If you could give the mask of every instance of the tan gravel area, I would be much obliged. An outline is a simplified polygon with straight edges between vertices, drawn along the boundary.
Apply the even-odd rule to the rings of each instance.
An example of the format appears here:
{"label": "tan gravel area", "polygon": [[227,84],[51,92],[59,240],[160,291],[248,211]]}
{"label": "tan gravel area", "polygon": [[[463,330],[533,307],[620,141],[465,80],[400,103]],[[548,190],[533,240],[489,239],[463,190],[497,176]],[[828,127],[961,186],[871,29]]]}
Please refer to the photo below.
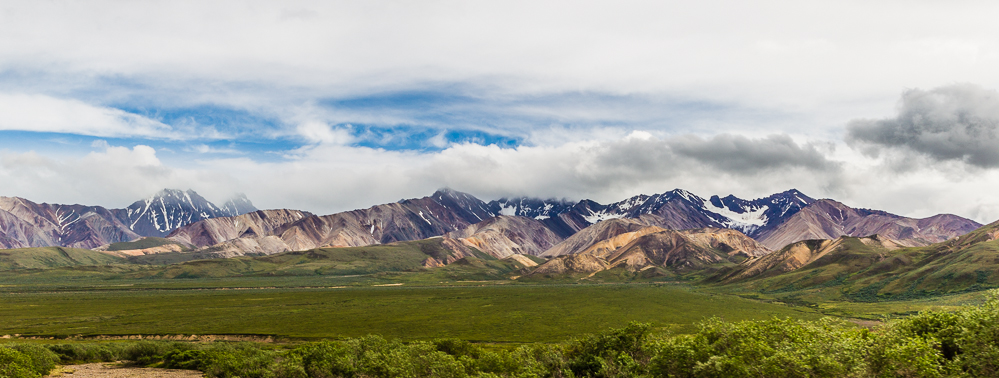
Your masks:
{"label": "tan gravel area", "polygon": [[145,368],[139,368],[123,366],[118,363],[91,363],[93,364],[75,365],[66,366],[55,370],[48,377],[77,378],[190,378],[200,378],[204,376],[201,372],[192,370],[161,369]]}

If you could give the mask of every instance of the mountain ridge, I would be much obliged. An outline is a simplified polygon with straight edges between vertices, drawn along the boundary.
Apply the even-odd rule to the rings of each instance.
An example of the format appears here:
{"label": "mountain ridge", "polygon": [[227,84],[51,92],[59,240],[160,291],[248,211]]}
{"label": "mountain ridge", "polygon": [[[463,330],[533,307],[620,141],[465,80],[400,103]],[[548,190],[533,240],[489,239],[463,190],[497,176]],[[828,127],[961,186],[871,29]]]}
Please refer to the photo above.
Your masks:
{"label": "mountain ridge", "polygon": [[[173,189],[165,189],[124,209],[110,209],[99,206],[36,203],[20,197],[0,197],[0,248],[62,247],[92,249],[107,244],[136,240],[141,237],[166,235],[158,224],[179,226],[210,217],[222,216],[250,208],[253,204],[243,195],[239,195],[226,203],[227,208],[223,210],[212,204],[192,190],[186,192]],[[185,198],[187,203],[171,201],[166,198],[178,199]],[[151,205],[158,202],[161,208],[155,210]]]}
{"label": "mountain ridge", "polygon": [[[927,245],[960,235],[981,226],[976,222],[950,214],[942,214],[922,219],[907,218],[877,210],[855,209],[830,199],[816,200],[794,189],[751,200],[744,200],[733,195],[701,197],[680,188],[652,195],[638,195],[606,205],[590,200],[571,201],[563,199],[507,198],[485,202],[467,193],[443,187],[431,195],[327,215],[318,215],[296,210],[280,209],[241,220],[250,223],[265,222],[257,227],[241,228],[230,220],[207,226],[193,226],[213,219],[234,218],[245,214],[230,215],[255,208],[245,195],[240,195],[218,207],[192,191],[166,189],[125,209],[56,205],[7,206],[0,215],[0,247],[68,246],[92,248],[100,245],[131,240],[142,236],[171,237],[176,234],[180,243],[202,249],[214,248],[220,258],[248,254],[267,254],[312,248],[359,246],[417,240],[446,235],[501,216],[516,216],[533,220],[512,222],[477,242],[454,244],[486,248],[483,242],[498,243],[492,254],[504,255],[516,250],[528,254],[538,253],[539,245],[526,242],[541,237],[546,245],[566,239],[595,224],[614,219],[633,219],[644,225],[674,230],[709,228],[738,230],[774,250],[801,240],[882,234],[908,246]],[[88,214],[78,231],[62,232],[62,222],[77,222],[81,212]],[[512,241],[514,223],[525,229],[519,241]],[[197,231],[181,231],[186,227],[202,228]]]}

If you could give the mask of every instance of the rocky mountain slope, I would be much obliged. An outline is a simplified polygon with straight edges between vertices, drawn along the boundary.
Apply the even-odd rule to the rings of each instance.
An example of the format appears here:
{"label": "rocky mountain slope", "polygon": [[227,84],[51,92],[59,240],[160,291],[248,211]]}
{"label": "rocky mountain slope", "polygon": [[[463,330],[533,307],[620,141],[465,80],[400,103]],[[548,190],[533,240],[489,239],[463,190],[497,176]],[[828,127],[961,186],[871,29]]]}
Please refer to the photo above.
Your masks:
{"label": "rocky mountain slope", "polygon": [[578,254],[598,244],[605,243],[611,243],[617,236],[628,233],[631,233],[648,227],[649,225],[638,220],[630,219],[614,219],[595,224],[586,228],[567,238],[563,241],[542,253],[541,257],[556,257],[566,255]]}
{"label": "rocky mountain slope", "polygon": [[[324,216],[310,215],[279,225],[275,224],[249,234],[229,233],[207,238],[184,238],[191,231],[175,230],[179,242],[190,243],[199,248],[212,248],[220,258],[248,254],[265,254],[320,247],[340,247],[372,245],[442,236],[497,217],[518,217],[534,220],[529,222],[512,218],[475,227],[468,234],[446,236],[451,249],[473,248],[495,256],[544,253],[547,258],[574,253],[573,240],[584,244],[614,236],[606,233],[633,231],[635,227],[652,226],[675,230],[708,228],[737,230],[759,240],[772,250],[803,239],[881,232],[908,245],[922,245],[959,234],[978,226],[974,222],[954,216],[937,216],[923,221],[915,238],[905,232],[906,218],[863,210],[826,206],[828,200],[817,201],[793,189],[755,200],[743,200],[733,196],[703,198],[679,189],[651,196],[641,195],[607,205],[585,200],[574,203],[563,200],[545,200],[526,198],[503,199],[486,203],[468,194],[444,188],[430,196]],[[845,212],[876,215],[860,223],[863,227],[850,225],[834,227],[827,226]],[[630,219],[636,222],[606,224],[620,229],[615,231],[593,226],[615,219]],[[552,242],[568,239],[559,249],[545,250]],[[191,224],[190,228],[207,227]],[[814,229],[828,232],[807,232]]]}
{"label": "rocky mountain slope", "polygon": [[177,227],[199,220],[213,217],[233,215],[252,208],[252,204],[242,195],[228,202],[220,209],[192,191],[165,190],[145,200],[137,202],[125,209],[109,209],[99,206],[69,205],[38,203],[18,197],[0,197],[0,248],[20,248],[57,246],[89,249],[112,243],[131,241],[144,236],[161,236]]}
{"label": "rocky mountain slope", "polygon": [[[266,254],[323,247],[351,247],[426,239],[462,229],[496,216],[487,210],[485,203],[470,195],[445,188],[428,197],[405,200],[395,203],[374,206],[370,208],[322,216],[300,213],[290,218],[272,218],[273,223],[264,228],[254,229],[252,233],[240,232],[237,227],[230,232],[206,232],[198,230],[228,229],[239,222],[236,218],[217,218],[201,221],[175,230],[168,238],[219,252],[220,257],[248,254]],[[189,235],[209,235],[212,237],[194,237]]]}
{"label": "rocky mountain slope", "polygon": [[638,220],[626,219],[614,219],[598,223],[581,231],[542,254],[553,259],[533,270],[532,275],[545,275],[575,273],[594,273],[618,267],[631,271],[642,271],[653,268],[661,268],[673,272],[689,271],[717,264],[733,264],[746,259],[767,255],[770,251],[755,241],[736,230],[711,228],[676,231],[648,225]]}
{"label": "rocky mountain slope", "polygon": [[0,245],[4,248],[21,248],[58,246],[87,249],[110,243],[130,240],[141,237],[118,220],[111,211],[99,206],[40,204],[18,197],[0,197]]}
{"label": "rocky mountain slope", "polygon": [[603,220],[624,218],[639,219],[641,223],[676,230],[711,227],[737,230],[759,241],[772,250],[794,242],[811,239],[834,239],[840,236],[865,236],[877,234],[896,240],[905,245],[918,246],[939,242],[968,232],[982,226],[975,221],[949,214],[943,214],[923,219],[907,218],[881,211],[851,208],[833,200],[816,200],[794,189],[759,199],[745,200],[732,196],[703,198],[681,189],[649,196],[641,195],[607,205],[586,200],[573,204],[563,200],[544,200],[524,198],[503,199],[489,203],[489,209],[507,214],[536,218],[562,236],[567,238],[591,225]]}
{"label": "rocky mountain slope", "polygon": [[652,215],[658,217],[646,221],[661,227],[676,230],[710,227],[735,229],[752,236],[773,228],[815,200],[793,189],[755,200],[744,200],[730,195],[726,197],[712,196],[708,200],[680,188],[660,194],[635,196],[606,206],[587,199],[574,204],[563,200],[545,200],[526,198],[502,199],[488,203],[493,212],[529,217],[540,220],[565,238],[588,226],[603,220],[623,218],[639,218],[644,215]]}
{"label": "rocky mountain slope", "polygon": [[293,250],[303,250],[314,248],[314,245],[301,243],[291,236],[286,240],[272,234],[281,227],[313,215],[309,213],[295,210],[261,210],[233,217],[221,217],[204,220],[176,229],[167,239],[196,248],[212,246],[212,257],[230,257],[251,254],[270,254]]}
{"label": "rocky mountain slope", "polygon": [[431,196],[375,206],[369,208],[321,216],[293,210],[277,210],[241,218],[238,214],[256,209],[243,195],[218,207],[192,191],[166,190],[123,209],[109,210],[98,207],[33,204],[24,199],[7,200],[7,209],[0,203],[0,247],[67,246],[90,248],[105,244],[131,240],[141,236],[168,236],[199,249],[211,248],[215,257],[228,257],[249,254],[267,254],[320,247],[364,246],[445,236],[497,217],[513,217],[475,227],[469,234],[446,236],[454,249],[472,248],[497,256],[544,253],[550,257],[573,253],[571,244],[562,244],[562,249],[546,250],[554,244],[585,231],[577,240],[609,237],[602,228],[588,229],[613,219],[632,219],[636,224],[614,223],[615,227],[655,226],[673,230],[710,228],[738,230],[774,250],[801,240],[879,234],[909,246],[927,245],[960,235],[981,226],[973,221],[952,215],[940,215],[924,219],[912,219],[873,210],[854,209],[832,200],[815,200],[794,189],[759,199],[745,200],[733,196],[704,198],[680,189],[653,195],[641,195],[606,205],[588,200],[579,201],[506,198],[486,203],[468,194],[442,188]]}
{"label": "rocky mountain slope", "polygon": [[910,298],[955,293],[999,286],[999,241],[999,221],[943,242],[921,247],[908,247],[896,240],[879,235],[864,237],[843,236],[835,239],[807,240],[793,243],[773,253],[734,267],[727,267],[708,280],[737,285],[742,289],[757,290],[767,292],[791,292],[804,293],[817,292],[827,288],[850,299],[864,301],[899,298]]}
{"label": "rocky mountain slope", "polygon": [[473,248],[497,258],[504,258],[514,255],[539,255],[564,239],[545,226],[542,222],[535,219],[525,217],[501,215],[472,225],[464,229],[450,232],[444,236],[446,245],[455,250],[461,250]]}
{"label": "rocky mountain slope", "polygon": [[201,220],[220,217],[231,217],[257,210],[247,198],[241,194],[234,198],[229,200],[220,207],[215,205],[192,190],[183,191],[174,189],[165,189],[147,198],[136,202],[124,209],[112,210],[120,221],[128,225],[130,229],[140,235],[160,237],[165,236],[175,229]]}
{"label": "rocky mountain slope", "polygon": [[876,210],[856,209],[832,200],[823,199],[810,204],[775,227],[766,229],[756,235],[756,239],[768,247],[776,249],[801,240],[818,239],[833,239],[843,236],[861,237],[875,234],[891,239],[908,246],[921,246],[940,242],[964,234],[982,226],[976,222],[950,214],[943,214],[921,219],[908,218]]}
{"label": "rocky mountain slope", "polygon": [[[773,276],[797,270],[807,265],[814,263],[820,266],[833,261],[817,261],[831,255],[830,260],[844,261],[850,259],[849,265],[869,265],[886,256],[888,252],[904,247],[895,240],[877,235],[860,238],[844,236],[834,239],[821,239],[800,241],[788,245],[780,250],[758,258],[747,263],[735,272],[726,277],[726,281],[735,281],[761,277]],[[864,261],[857,260],[857,256],[867,256]],[[849,254],[854,256],[845,256]]]}

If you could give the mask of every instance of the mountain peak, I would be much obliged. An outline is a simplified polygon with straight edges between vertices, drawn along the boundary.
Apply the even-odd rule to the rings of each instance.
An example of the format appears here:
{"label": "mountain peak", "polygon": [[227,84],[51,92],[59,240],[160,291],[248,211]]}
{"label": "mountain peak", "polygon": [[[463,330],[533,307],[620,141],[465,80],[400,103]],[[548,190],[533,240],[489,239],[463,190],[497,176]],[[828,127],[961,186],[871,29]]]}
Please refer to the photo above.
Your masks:
{"label": "mountain peak", "polygon": [[244,193],[237,193],[223,204],[220,209],[225,215],[223,216],[236,216],[256,211],[258,210],[246,196]]}
{"label": "mountain peak", "polygon": [[785,198],[793,200],[793,202],[799,202],[807,205],[817,201],[815,199],[808,196],[796,189],[793,188],[786,191],[779,193],[774,194],[766,198]]}
{"label": "mountain peak", "polygon": [[145,236],[164,236],[174,229],[200,220],[217,217],[232,216],[257,210],[244,195],[240,194],[225,203],[221,209],[191,189],[185,190],[166,188],[156,193],[144,200],[137,201],[128,207],[117,211],[117,217],[133,231]]}
{"label": "mountain peak", "polygon": [[476,203],[481,202],[478,198],[468,193],[462,192],[446,187],[444,187],[434,192],[430,197],[433,200],[439,203],[450,201],[459,203],[474,202]]}
{"label": "mountain peak", "polygon": [[693,198],[700,198],[700,197],[684,189],[676,188],[666,193],[674,197],[681,197],[691,202]]}
{"label": "mountain peak", "polygon": [[193,192],[193,190],[189,190],[185,192],[184,190],[168,188],[165,188],[153,194],[148,197],[149,199],[153,199],[161,197],[178,197],[183,195],[189,192]]}
{"label": "mountain peak", "polygon": [[443,196],[454,197],[463,196],[467,196],[467,193],[460,192],[449,187],[443,187],[435,191],[431,196],[437,198]]}

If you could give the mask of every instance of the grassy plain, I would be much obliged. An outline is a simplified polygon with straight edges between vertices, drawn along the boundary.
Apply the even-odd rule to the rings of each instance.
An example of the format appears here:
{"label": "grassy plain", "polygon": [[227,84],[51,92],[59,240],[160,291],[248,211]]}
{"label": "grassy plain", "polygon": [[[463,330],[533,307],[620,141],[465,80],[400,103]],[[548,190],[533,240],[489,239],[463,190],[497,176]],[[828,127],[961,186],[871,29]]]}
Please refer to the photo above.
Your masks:
{"label": "grassy plain", "polygon": [[558,285],[497,285],[477,283],[484,286],[386,287],[211,289],[136,289],[126,286],[74,291],[30,291],[8,286],[0,288],[0,334],[51,335],[55,336],[149,334],[250,334],[297,338],[337,338],[379,334],[387,337],[413,340],[452,337],[481,342],[545,342],[562,341],[581,334],[603,331],[610,327],[621,327],[632,321],[650,322],[657,328],[678,332],[692,332],[694,324],[708,317],[715,316],[731,321],[777,317],[815,319],[821,316],[810,309],[760,302],[727,295],[706,294],[681,285],[658,284]]}
{"label": "grassy plain", "polygon": [[[167,265],[130,264],[120,259],[87,262],[87,252],[64,249],[38,249],[15,251],[0,260],[19,264],[0,270],[0,335],[9,334],[56,336],[86,335],[245,334],[307,339],[355,337],[371,334],[410,340],[450,337],[483,342],[555,342],[637,321],[650,323],[656,328],[682,333],[693,332],[696,323],[713,316],[731,321],[785,317],[813,320],[824,315],[870,319],[905,315],[928,309],[951,309],[981,301],[981,293],[932,291],[921,297],[857,296],[853,280],[866,285],[868,268],[858,269],[853,262],[868,258],[868,253],[841,254],[836,260],[790,278],[770,277],[755,282],[695,286],[686,283],[658,282],[669,277],[641,277],[613,270],[584,279],[568,276],[563,279],[531,280],[523,276],[524,266],[509,260],[499,260],[483,255],[465,258],[442,268],[424,269],[424,259],[446,257],[438,239],[356,248],[328,248],[258,257],[190,261]],[[994,243],[979,247],[982,256],[990,258],[997,254]],[[971,267],[982,262],[978,255],[968,255],[976,258],[964,265]],[[919,262],[910,258],[902,267],[915,267]]]}

